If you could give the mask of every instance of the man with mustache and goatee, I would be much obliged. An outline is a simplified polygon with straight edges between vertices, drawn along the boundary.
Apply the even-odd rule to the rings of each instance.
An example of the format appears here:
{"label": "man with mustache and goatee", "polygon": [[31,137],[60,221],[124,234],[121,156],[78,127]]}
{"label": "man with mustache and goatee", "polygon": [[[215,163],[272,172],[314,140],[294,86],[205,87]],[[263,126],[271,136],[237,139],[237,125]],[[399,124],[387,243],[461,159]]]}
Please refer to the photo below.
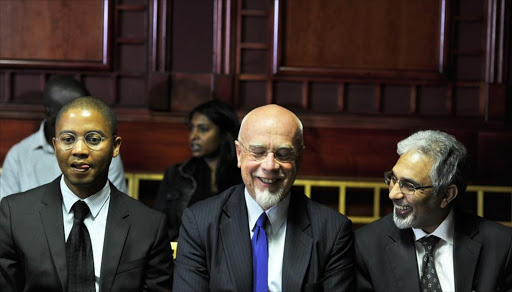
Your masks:
{"label": "man with mustache and goatee", "polygon": [[466,189],[465,174],[466,148],[451,135],[437,131],[420,131],[398,143],[397,150],[400,157],[392,169],[384,174],[385,180],[389,187],[389,197],[393,202],[394,208],[393,213],[356,231],[355,235],[356,257],[356,291],[418,291],[425,292],[438,291],[512,291],[512,230],[507,227],[471,214],[466,214],[452,206],[456,197],[462,195]]}
{"label": "man with mustache and goatee", "polygon": [[183,212],[178,246],[173,291],[347,291],[353,287],[353,235],[351,229],[351,221],[340,213],[312,201],[303,194],[290,192],[300,166],[304,148],[302,124],[295,114],[278,105],[266,105],[253,110],[243,119],[237,141],[235,141],[238,163],[241,170],[244,184],[232,187],[216,196],[197,203]]}

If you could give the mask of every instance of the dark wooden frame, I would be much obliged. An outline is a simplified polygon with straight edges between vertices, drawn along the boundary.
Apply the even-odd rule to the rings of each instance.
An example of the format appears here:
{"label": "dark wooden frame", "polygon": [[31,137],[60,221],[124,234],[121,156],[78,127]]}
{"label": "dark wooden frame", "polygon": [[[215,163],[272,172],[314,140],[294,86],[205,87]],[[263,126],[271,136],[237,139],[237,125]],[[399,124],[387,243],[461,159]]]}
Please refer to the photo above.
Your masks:
{"label": "dark wooden frame", "polygon": [[85,69],[106,70],[110,69],[111,63],[111,29],[112,25],[111,22],[113,0],[103,0],[103,31],[102,38],[103,42],[102,53],[102,59],[101,63],[96,62],[60,60],[37,60],[15,59],[0,59],[0,67],[46,68],[73,69]]}
{"label": "dark wooden frame", "polygon": [[293,67],[284,65],[282,55],[283,49],[282,38],[284,26],[283,24],[285,0],[274,0],[272,43],[272,74],[277,75],[325,76],[336,77],[374,78],[407,79],[418,79],[441,80],[445,79],[448,63],[447,57],[448,51],[448,46],[449,10],[449,0],[439,0],[440,9],[439,54],[438,72],[428,72],[416,70],[394,70],[370,69],[364,70],[335,68],[337,69],[317,68]]}

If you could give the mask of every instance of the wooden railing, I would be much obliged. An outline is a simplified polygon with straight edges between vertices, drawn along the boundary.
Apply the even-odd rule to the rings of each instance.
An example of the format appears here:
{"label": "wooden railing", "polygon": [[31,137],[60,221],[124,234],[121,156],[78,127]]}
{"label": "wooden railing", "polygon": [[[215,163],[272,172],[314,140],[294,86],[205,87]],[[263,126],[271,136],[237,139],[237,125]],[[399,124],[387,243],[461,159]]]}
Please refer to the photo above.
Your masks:
{"label": "wooden railing", "polygon": [[[384,182],[372,181],[317,180],[313,179],[297,179],[294,184],[294,188],[304,192],[308,197],[326,204],[336,209],[350,218],[354,224],[368,224],[391,212],[392,208],[391,202],[388,197],[388,187]],[[458,198],[459,206],[467,209],[480,216],[488,218],[508,226],[512,226],[512,187],[506,186],[493,186],[469,185],[465,193]],[[133,198],[145,200],[139,196],[144,192],[141,188],[141,181],[161,181],[164,175],[153,173],[125,173],[128,183],[129,193]],[[324,197],[318,197],[316,193],[322,193]]]}
{"label": "wooden railing", "polygon": [[[326,204],[349,217],[354,224],[368,224],[391,212],[391,201],[387,198],[388,187],[385,183],[376,181],[355,181],[333,180],[297,179],[294,184],[294,188],[305,193],[308,197]],[[501,223],[508,226],[512,226],[512,186],[495,186],[469,185],[465,193],[457,199],[460,207],[467,209],[481,216]],[[125,175],[127,180],[129,196],[151,205],[157,190],[158,183],[164,178],[162,173],[147,173],[127,172]],[[145,187],[141,184],[152,182],[152,187]],[[0,167],[0,176],[2,169]]]}

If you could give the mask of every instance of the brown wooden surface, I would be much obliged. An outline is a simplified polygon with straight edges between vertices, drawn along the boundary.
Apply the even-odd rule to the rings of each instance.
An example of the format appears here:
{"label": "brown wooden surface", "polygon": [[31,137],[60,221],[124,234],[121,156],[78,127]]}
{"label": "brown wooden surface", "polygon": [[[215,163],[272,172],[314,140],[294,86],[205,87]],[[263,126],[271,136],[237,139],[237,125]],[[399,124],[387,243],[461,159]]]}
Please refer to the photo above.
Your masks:
{"label": "brown wooden surface", "polygon": [[444,66],[443,56],[445,40],[441,24],[445,23],[444,1],[432,1],[384,0],[372,1],[371,6],[368,2],[346,0],[340,1],[318,0],[319,1],[297,0],[290,1],[282,0],[280,16],[283,23],[278,31],[282,46],[282,61],[280,65],[290,71],[309,73],[318,72],[325,73],[348,72],[377,75],[381,72],[401,74],[415,72],[424,74],[430,72],[432,76],[439,76]]}
{"label": "brown wooden surface", "polygon": [[73,66],[73,64],[83,66],[89,63],[93,65],[107,65],[107,41],[108,23],[108,12],[103,8],[108,7],[108,1],[102,0],[74,1],[34,0],[18,0],[16,1],[0,1],[0,64],[17,65]]}

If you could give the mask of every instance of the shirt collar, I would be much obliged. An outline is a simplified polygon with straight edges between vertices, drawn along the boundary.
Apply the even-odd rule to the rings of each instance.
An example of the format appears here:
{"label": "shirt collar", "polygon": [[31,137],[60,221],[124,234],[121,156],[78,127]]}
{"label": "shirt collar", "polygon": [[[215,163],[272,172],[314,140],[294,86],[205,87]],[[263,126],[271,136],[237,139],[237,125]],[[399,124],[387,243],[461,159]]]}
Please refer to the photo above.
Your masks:
{"label": "shirt collar", "polygon": [[[284,199],[277,204],[266,211],[266,213],[270,222],[270,227],[266,229],[273,234],[277,233],[286,220],[291,197],[290,192]],[[253,231],[254,230],[256,222],[259,217],[264,211],[248,192],[247,188],[245,188],[244,192],[249,219],[249,225]]]}
{"label": "shirt collar", "polygon": [[[105,186],[98,192],[90,196],[83,200],[88,206],[90,210],[93,220],[98,214],[104,205],[106,201],[110,198],[110,189],[109,182],[107,179]],[[70,213],[72,207],[74,203],[81,199],[72,192],[66,184],[64,180],[64,176],[62,174],[60,182],[61,193],[62,193],[64,209],[66,213]]]}
{"label": "shirt collar", "polygon": [[430,235],[434,235],[442,239],[452,245],[454,241],[454,212],[452,208],[448,215],[438,227],[430,234],[428,234],[419,228],[412,228],[415,236],[415,239],[418,240],[426,236]]}

